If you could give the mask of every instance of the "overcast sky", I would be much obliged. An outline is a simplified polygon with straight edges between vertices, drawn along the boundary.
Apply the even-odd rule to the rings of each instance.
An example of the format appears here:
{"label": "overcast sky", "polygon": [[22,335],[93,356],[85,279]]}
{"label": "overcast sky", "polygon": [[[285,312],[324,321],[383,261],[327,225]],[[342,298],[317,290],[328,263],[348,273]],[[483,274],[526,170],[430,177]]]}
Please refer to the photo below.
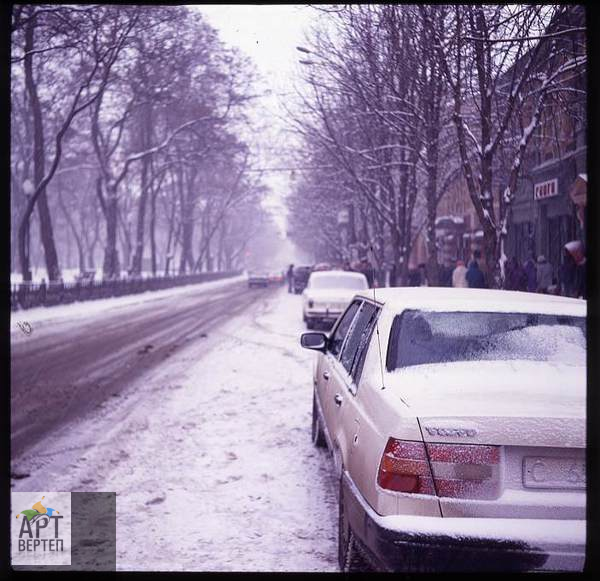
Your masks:
{"label": "overcast sky", "polygon": [[[278,135],[284,124],[277,116],[283,114],[279,101],[285,98],[285,94],[293,90],[293,83],[298,83],[297,71],[299,54],[295,46],[303,44],[304,35],[315,15],[315,10],[305,5],[199,5],[194,7],[205,15],[207,22],[219,31],[219,36],[224,43],[238,48],[254,62],[258,72],[272,92],[271,96],[263,98],[260,107],[261,115],[269,115],[268,134],[261,137],[271,145],[282,142]],[[284,226],[284,208],[282,200],[289,187],[289,172],[265,174],[265,182],[272,188],[272,194],[265,204],[278,216],[277,221],[280,226]],[[274,168],[285,164],[276,155],[271,155],[264,164]]]}

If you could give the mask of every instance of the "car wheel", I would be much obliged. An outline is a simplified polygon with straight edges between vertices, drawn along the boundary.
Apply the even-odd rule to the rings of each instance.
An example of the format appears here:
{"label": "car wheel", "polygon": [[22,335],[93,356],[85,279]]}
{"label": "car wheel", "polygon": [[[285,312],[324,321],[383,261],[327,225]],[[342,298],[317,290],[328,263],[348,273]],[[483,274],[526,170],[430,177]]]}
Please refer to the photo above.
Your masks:
{"label": "car wheel", "polygon": [[313,392],[312,424],[312,441],[315,447],[322,448],[326,447],[326,442],[324,434],[322,429],[320,420],[318,414],[316,402],[316,396]]}
{"label": "car wheel", "polygon": [[343,475],[339,486],[339,506],[338,529],[338,557],[339,567],[341,572],[361,572],[370,571],[371,568],[360,552],[355,536],[345,515],[344,506],[343,487],[342,483]]}

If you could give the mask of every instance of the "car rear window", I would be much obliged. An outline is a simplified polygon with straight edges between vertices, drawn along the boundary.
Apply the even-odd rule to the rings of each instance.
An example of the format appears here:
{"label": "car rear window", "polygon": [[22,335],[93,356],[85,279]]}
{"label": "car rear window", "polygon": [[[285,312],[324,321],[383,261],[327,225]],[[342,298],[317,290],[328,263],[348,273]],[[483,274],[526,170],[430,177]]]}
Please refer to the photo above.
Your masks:
{"label": "car rear window", "polygon": [[321,276],[317,276],[313,275],[310,280],[310,284],[311,288],[319,289],[334,288],[357,290],[364,290],[368,288],[366,277],[362,276],[346,276],[342,275],[338,276],[329,275]]}
{"label": "car rear window", "polygon": [[408,310],[395,318],[391,329],[387,360],[387,370],[417,365],[463,361],[490,360],[524,360],[545,361],[575,365],[586,365],[586,318],[560,315],[484,312],[435,312],[415,310]]}

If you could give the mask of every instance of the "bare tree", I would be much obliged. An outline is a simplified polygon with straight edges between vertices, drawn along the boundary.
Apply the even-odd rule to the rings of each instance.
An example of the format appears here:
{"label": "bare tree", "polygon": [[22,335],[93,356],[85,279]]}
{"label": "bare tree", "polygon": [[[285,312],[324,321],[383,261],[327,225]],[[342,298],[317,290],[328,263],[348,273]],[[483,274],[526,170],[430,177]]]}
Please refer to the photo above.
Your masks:
{"label": "bare tree", "polygon": [[[574,18],[573,6],[466,6],[454,5],[442,21],[436,15],[440,6],[420,7],[428,32],[435,41],[436,54],[453,99],[453,116],[462,169],[470,197],[484,232],[484,245],[488,284],[499,286],[503,278],[505,257],[503,250],[511,207],[524,154],[539,123],[544,105],[551,91],[560,88],[564,74],[585,64],[585,54],[564,55],[569,49],[554,40],[556,36],[572,35],[582,31],[581,19]],[[503,179],[504,187],[498,184],[494,176],[500,155],[505,155],[509,143],[513,150],[511,169]],[[521,120],[521,131],[515,136],[509,132],[515,119]]]}

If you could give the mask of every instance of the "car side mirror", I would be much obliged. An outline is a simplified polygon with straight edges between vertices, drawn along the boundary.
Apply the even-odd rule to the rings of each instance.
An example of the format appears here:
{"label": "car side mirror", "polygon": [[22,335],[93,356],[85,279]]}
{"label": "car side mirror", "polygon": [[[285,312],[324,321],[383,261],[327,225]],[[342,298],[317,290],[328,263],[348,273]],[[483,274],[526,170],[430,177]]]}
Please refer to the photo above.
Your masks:
{"label": "car side mirror", "polygon": [[326,352],[327,342],[327,335],[323,333],[319,332],[310,332],[301,334],[300,342],[302,347],[305,348],[322,352]]}

